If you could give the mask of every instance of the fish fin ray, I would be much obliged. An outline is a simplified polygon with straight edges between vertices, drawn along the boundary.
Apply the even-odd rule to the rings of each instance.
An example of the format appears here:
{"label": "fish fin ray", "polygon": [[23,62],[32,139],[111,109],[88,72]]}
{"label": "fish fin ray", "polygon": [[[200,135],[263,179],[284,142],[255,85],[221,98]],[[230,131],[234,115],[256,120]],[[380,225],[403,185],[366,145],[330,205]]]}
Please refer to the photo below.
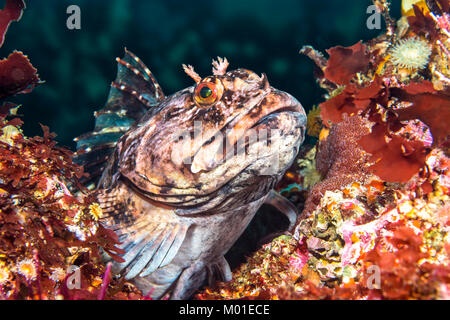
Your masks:
{"label": "fish fin ray", "polygon": [[84,166],[89,176],[81,178],[81,182],[86,185],[90,183],[97,183],[106,164],[112,153],[119,138],[137,121],[142,118],[147,111],[158,105],[165,97],[164,93],[150,71],[140,59],[136,57],[133,53],[125,49],[125,54],[123,58],[116,58],[118,67],[117,76],[111,87],[107,101],[103,109],[95,112],[95,126],[93,131],[75,138],[77,151],[74,156],[74,161],[78,164]]}
{"label": "fish fin ray", "polygon": [[146,276],[153,272],[157,269],[165,266],[171,262],[180,248],[185,238],[188,226],[176,225],[171,233],[160,247],[153,257],[151,261],[142,272],[142,276]]}
{"label": "fish fin ray", "polygon": [[[172,261],[184,241],[188,227],[175,223],[163,223],[159,224],[153,223],[135,234],[131,234],[126,241],[121,244],[121,248],[126,248],[126,252],[123,258],[126,261],[119,265],[119,272],[124,271],[125,279],[131,279],[139,276],[143,277],[166,265]],[[129,234],[124,229],[124,234]],[[153,230],[148,232],[151,227]]]}

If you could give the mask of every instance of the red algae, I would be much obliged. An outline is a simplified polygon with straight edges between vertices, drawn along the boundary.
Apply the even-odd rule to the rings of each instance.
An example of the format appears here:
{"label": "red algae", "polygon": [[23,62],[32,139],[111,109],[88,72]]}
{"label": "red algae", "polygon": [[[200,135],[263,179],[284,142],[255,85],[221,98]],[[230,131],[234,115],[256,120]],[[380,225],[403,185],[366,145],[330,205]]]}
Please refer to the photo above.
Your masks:
{"label": "red algae", "polygon": [[3,45],[5,37],[6,32],[11,22],[20,20],[22,15],[23,10],[25,7],[25,2],[22,0],[6,0],[4,8],[0,12],[0,47]]}
{"label": "red algae", "polygon": [[[28,138],[23,136],[18,119],[7,120],[6,115],[1,115],[0,126],[3,134],[0,139],[0,294],[2,299],[94,299],[98,296],[108,299],[140,297],[140,293],[129,284],[112,283],[107,292],[105,287],[100,287],[105,268],[100,259],[102,250],[117,259],[121,259],[115,254],[123,252],[116,247],[117,237],[114,233],[102,227],[98,222],[100,212],[97,205],[88,194],[74,195],[67,186],[79,186],[77,179],[83,175],[83,170],[72,162],[70,151],[56,146],[47,127],[43,126],[43,137]],[[79,286],[68,291],[67,278],[72,276]],[[100,295],[101,290],[105,291]]]}
{"label": "red algae", "polygon": [[367,70],[370,59],[365,45],[360,42],[351,47],[345,48],[340,46],[329,49],[327,52],[330,56],[326,67],[324,71],[324,75],[328,80],[340,85],[348,84],[357,72],[363,72]]}

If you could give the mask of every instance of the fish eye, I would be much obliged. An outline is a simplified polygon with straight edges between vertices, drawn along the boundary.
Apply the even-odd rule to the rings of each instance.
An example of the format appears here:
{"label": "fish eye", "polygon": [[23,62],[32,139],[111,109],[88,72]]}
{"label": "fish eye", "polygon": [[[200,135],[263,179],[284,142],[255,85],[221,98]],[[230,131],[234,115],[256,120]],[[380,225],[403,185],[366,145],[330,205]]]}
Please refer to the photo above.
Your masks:
{"label": "fish eye", "polygon": [[212,95],[213,93],[212,89],[207,86],[204,86],[200,89],[199,94],[202,99],[206,99]]}
{"label": "fish eye", "polygon": [[220,91],[218,87],[219,86],[212,82],[200,82],[195,89],[194,95],[194,99],[197,104],[201,106],[210,105],[214,103],[218,100],[220,99]]}

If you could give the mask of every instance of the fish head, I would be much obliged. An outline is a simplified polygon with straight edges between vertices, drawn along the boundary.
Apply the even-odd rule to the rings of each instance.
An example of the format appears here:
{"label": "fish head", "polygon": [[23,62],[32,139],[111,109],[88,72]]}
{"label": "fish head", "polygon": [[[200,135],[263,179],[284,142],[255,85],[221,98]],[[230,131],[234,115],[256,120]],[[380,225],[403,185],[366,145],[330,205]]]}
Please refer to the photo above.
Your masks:
{"label": "fish head", "polygon": [[274,88],[270,85],[265,74],[260,76],[246,68],[226,72],[228,64],[225,60],[213,61],[213,74],[203,78],[197,75],[191,67],[185,67],[185,71],[195,80],[196,84],[165,98],[156,109],[148,113],[127,132],[119,141],[117,147],[117,167],[120,175],[138,191],[150,199],[179,208],[202,208],[209,202],[209,206],[235,194],[252,194],[247,200],[259,197],[268,192],[281,177],[293,161],[304,139],[306,123],[306,114],[299,101],[289,94]]}

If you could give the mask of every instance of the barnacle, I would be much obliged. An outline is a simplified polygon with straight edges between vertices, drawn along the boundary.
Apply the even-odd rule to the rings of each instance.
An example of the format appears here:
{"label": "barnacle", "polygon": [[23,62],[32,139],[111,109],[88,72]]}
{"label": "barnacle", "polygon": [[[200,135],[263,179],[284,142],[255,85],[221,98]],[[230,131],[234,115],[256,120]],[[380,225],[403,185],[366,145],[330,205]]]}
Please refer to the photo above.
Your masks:
{"label": "barnacle", "polygon": [[63,281],[66,276],[66,273],[64,269],[57,267],[56,268],[52,268],[52,272],[50,276],[50,279],[54,281],[54,282],[58,282]]}
{"label": "barnacle", "polygon": [[94,203],[89,206],[90,213],[94,219],[94,220],[98,221],[99,217],[100,219],[102,215],[102,210],[99,204],[98,203]]}
{"label": "barnacle", "polygon": [[390,60],[394,65],[411,70],[419,70],[424,68],[427,66],[432,50],[429,44],[424,40],[416,38],[407,38],[399,41],[389,52],[390,56]]}
{"label": "barnacle", "polygon": [[21,274],[29,281],[35,280],[37,276],[37,269],[33,260],[28,258],[27,259],[21,260],[17,265],[17,271]]}

